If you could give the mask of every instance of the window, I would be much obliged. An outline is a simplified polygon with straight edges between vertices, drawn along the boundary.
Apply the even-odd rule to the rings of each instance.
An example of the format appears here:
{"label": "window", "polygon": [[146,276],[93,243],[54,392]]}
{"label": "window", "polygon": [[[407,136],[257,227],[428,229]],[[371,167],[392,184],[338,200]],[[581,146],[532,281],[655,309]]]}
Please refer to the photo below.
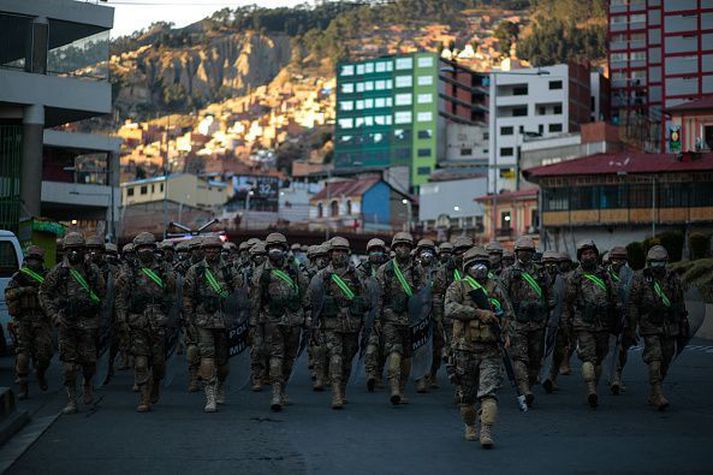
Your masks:
{"label": "window", "polygon": [[418,149],[418,157],[431,157],[432,152],[430,148],[425,148],[421,149]]}
{"label": "window", "polygon": [[433,96],[430,92],[425,94],[418,94],[417,100],[418,104],[431,104],[433,101]]}
{"label": "window", "polygon": [[549,84],[549,89],[552,90],[560,90],[563,88],[563,84],[561,80],[557,80],[559,81],[550,81]]}
{"label": "window", "polygon": [[135,188],[133,187],[129,187],[131,188],[127,188],[127,196],[134,196],[134,192]]}
{"label": "window", "polygon": [[386,86],[386,84],[385,80],[376,80],[374,84],[375,90],[384,90]]}
{"label": "window", "polygon": [[374,120],[373,116],[365,116],[364,119],[364,125],[368,127],[373,126],[374,122]]}
{"label": "window", "polygon": [[354,105],[353,101],[341,101],[340,104],[340,109],[343,111],[349,111],[353,110]]}
{"label": "window", "polygon": [[354,73],[354,66],[352,65],[343,65],[340,74],[342,76],[352,76]]}
{"label": "window", "polygon": [[396,61],[396,69],[399,70],[412,69],[413,67],[413,62],[412,58],[408,57],[404,58],[397,58]]}
{"label": "window", "polygon": [[528,112],[527,111],[527,107],[517,107],[512,109],[512,116],[514,117],[518,117],[527,116]]}
{"label": "window", "polygon": [[540,136],[543,135],[544,131],[544,124],[539,124],[538,127],[538,133]]}
{"label": "window", "polygon": [[[610,58],[611,62],[622,62],[626,61],[628,57],[627,53],[611,53]],[[550,89],[554,89],[551,87],[552,83],[550,83]],[[560,88],[557,89],[561,89],[561,86]]]}
{"label": "window", "polygon": [[153,194],[155,191],[155,186],[153,183],[151,186],[151,193]]}
{"label": "window", "polygon": [[385,107],[386,102],[385,99],[386,98],[376,98],[374,102],[375,107],[377,108],[381,108]]}
{"label": "window", "polygon": [[364,109],[370,109],[374,107],[374,100],[370,98],[368,99],[364,99]]}
{"label": "window", "polygon": [[509,156],[513,156],[514,152],[514,149],[511,147],[504,147],[500,149],[500,156],[504,157]]}
{"label": "window", "polygon": [[162,184],[164,183],[160,184],[160,192],[164,192],[164,184]]}
{"label": "window", "polygon": [[511,212],[509,211],[503,211],[505,212],[501,212],[501,229],[507,229],[507,230],[511,229]]}
{"label": "window", "polygon": [[413,80],[412,76],[396,76],[395,84],[397,88],[399,88],[412,87],[413,83],[412,78]]}
{"label": "window", "polygon": [[5,278],[10,278],[18,271],[19,265],[15,248],[12,242],[8,241],[0,241],[0,277]]}
{"label": "window", "polygon": [[393,63],[394,62],[390,61],[386,63],[386,71],[389,72],[393,71]]}
{"label": "window", "polygon": [[539,220],[539,211],[536,209],[531,209],[530,224],[533,228],[538,229],[539,229],[540,225]]}
{"label": "window", "polygon": [[605,186],[601,186],[600,197],[600,208],[604,209],[627,208],[628,206],[628,200],[627,185],[607,185]]}
{"label": "window", "polygon": [[630,59],[633,61],[645,61],[646,59],[646,52],[644,51],[637,51],[635,52],[631,52],[630,55]]}
{"label": "window", "polygon": [[397,124],[407,124],[412,122],[412,113],[409,111],[402,111],[400,112],[396,112],[394,115],[394,123]]}
{"label": "window", "polygon": [[411,131],[406,129],[395,129],[394,132],[394,137],[397,142],[407,142],[411,140]]}
{"label": "window", "polygon": [[544,106],[539,106],[538,109],[538,114],[541,115],[546,115],[546,107]]}
{"label": "window", "polygon": [[352,215],[352,204],[351,200],[347,200],[346,205],[346,215]]}
{"label": "window", "polygon": [[349,129],[353,128],[353,123],[354,125],[353,119],[349,118],[344,118],[339,120],[339,127],[343,129]]}
{"label": "window", "polygon": [[526,85],[522,86],[517,86],[513,88],[513,95],[518,96],[527,95],[528,93],[528,87],[529,86]]}
{"label": "window", "polygon": [[331,217],[335,217],[339,216],[339,205],[337,200],[333,200],[330,205],[330,215]]}
{"label": "window", "polygon": [[360,82],[358,83],[356,83],[356,92],[359,93],[364,91],[364,83]]}
{"label": "window", "polygon": [[356,71],[357,75],[363,75],[364,73],[364,65],[362,64],[360,64],[356,66]]}
{"label": "window", "polygon": [[560,211],[569,209],[569,198],[571,194],[569,188],[552,188],[548,189],[545,189],[543,193],[543,203],[544,211]]}
{"label": "window", "polygon": [[[562,105],[560,104],[556,104],[553,109],[554,113],[555,114],[557,115],[562,114]],[[592,109],[594,108],[593,106]]]}
{"label": "window", "polygon": [[425,129],[427,130],[419,130],[418,133],[418,139],[428,139],[432,138],[432,131],[429,129]]}
{"label": "window", "polygon": [[418,167],[417,169],[417,173],[419,176],[430,175],[431,171],[431,167]]}
{"label": "window", "polygon": [[428,86],[433,84],[433,77],[431,76],[419,76],[418,79],[418,85],[421,86]]}
{"label": "window", "polygon": [[403,93],[405,94],[397,94],[395,97],[395,102],[396,106],[400,106],[411,105],[412,103],[412,94],[408,93]]}
{"label": "window", "polygon": [[374,89],[374,85],[373,81],[366,81],[364,84],[364,90],[367,91],[371,91]]}
{"label": "window", "polygon": [[429,112],[419,112],[417,115],[417,122],[431,122],[433,118],[432,116],[432,112],[428,111]]}
{"label": "window", "polygon": [[386,63],[384,62],[377,62],[375,66],[375,70],[377,73],[386,71]]}
{"label": "window", "polygon": [[354,83],[343,83],[342,86],[342,93],[353,93],[354,91]]}
{"label": "window", "polygon": [[148,191],[147,186],[141,186],[140,189],[140,194],[142,195],[146,195]]}
{"label": "window", "polygon": [[374,72],[374,63],[366,63],[365,66],[365,72],[366,74],[370,74]]}
{"label": "window", "polygon": [[391,79],[387,79],[385,82],[385,89],[388,90],[393,89],[393,80]]}
{"label": "window", "polygon": [[563,128],[563,125],[561,124],[549,124],[548,128],[549,132],[562,132]]}
{"label": "window", "polygon": [[472,149],[470,148],[465,148],[460,150],[460,155],[463,156],[468,156],[472,155]]}
{"label": "window", "polygon": [[582,186],[577,188],[577,193],[572,193],[570,197],[570,209],[575,210],[585,210],[598,209],[599,199],[599,187],[595,186]]}
{"label": "window", "polygon": [[431,56],[425,56],[427,57],[422,57],[418,58],[418,63],[417,63],[419,68],[425,68],[432,67],[433,65],[433,57]]}

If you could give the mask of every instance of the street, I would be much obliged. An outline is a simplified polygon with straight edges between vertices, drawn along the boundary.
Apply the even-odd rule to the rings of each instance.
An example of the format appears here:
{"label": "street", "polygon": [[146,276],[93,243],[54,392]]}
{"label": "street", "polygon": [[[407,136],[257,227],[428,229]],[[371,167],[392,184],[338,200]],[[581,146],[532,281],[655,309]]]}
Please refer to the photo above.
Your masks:
{"label": "street", "polygon": [[[120,372],[110,385],[96,392],[101,400],[91,412],[84,406],[77,416],[60,416],[9,470],[10,474],[51,473],[358,473],[432,473],[436,471],[502,473],[546,472],[551,473],[711,473],[713,466],[710,445],[713,438],[713,346],[695,339],[673,366],[664,388],[672,406],[666,413],[658,413],[646,405],[648,390],[640,349],[633,349],[625,373],[626,392],[617,398],[602,390],[600,407],[593,411],[586,405],[576,363],[572,375],[560,378],[561,391],[548,396],[538,387],[534,409],[524,415],[517,410],[508,382],[499,393],[500,412],[495,431],[496,449],[485,452],[477,443],[463,441],[460,418],[452,400],[452,390],[441,376],[442,388],[422,396],[409,388],[410,405],[391,408],[385,390],[370,395],[362,386],[348,391],[349,405],[340,412],[329,409],[330,392],[312,393],[303,360],[289,388],[292,404],[280,413],[269,412],[269,390],[253,394],[232,381],[227,404],[216,414],[205,414],[203,393],[185,393],[186,378],[181,370],[150,415],[135,413],[137,397],[130,389],[130,371]],[[34,389],[32,402],[19,401],[19,407],[44,401],[44,411],[59,410],[64,403],[64,393],[58,390],[59,374],[55,365],[51,391],[43,396]],[[2,375],[4,385],[10,383],[11,374],[6,363]]]}

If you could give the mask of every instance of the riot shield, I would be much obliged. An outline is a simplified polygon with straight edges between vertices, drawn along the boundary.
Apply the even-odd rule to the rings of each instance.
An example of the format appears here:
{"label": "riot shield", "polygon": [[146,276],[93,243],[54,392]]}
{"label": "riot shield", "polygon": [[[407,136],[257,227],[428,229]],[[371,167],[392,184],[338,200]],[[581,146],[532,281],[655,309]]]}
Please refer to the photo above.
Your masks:
{"label": "riot shield", "polygon": [[226,326],[228,330],[228,356],[231,360],[230,367],[231,374],[229,379],[235,382],[237,389],[242,389],[246,387],[250,380],[250,354],[247,350],[249,346],[249,330],[251,306],[247,286],[243,286],[231,294],[224,302],[224,310],[226,318]]}
{"label": "riot shield", "polygon": [[116,295],[116,285],[113,274],[110,271],[107,275],[106,288],[106,294],[101,303],[101,307],[99,313],[99,327],[97,339],[97,361],[96,365],[97,371],[95,372],[94,381],[95,385],[103,385],[108,379],[112,362],[110,360],[111,355],[110,348],[112,336],[112,328],[114,307],[114,303]]}
{"label": "riot shield", "polygon": [[361,335],[359,349],[359,361],[363,358],[367,348],[369,339],[372,332],[377,315],[379,298],[381,289],[375,277],[372,276],[367,279],[366,284],[368,294],[368,298],[370,302],[370,310],[366,316]]}
{"label": "riot shield", "polygon": [[409,327],[412,353],[411,372],[411,376],[413,380],[418,380],[425,376],[430,370],[432,362],[432,333],[433,329],[432,320],[432,289],[430,284],[425,286],[409,298],[408,304],[409,312]]}
{"label": "riot shield", "polygon": [[691,287],[684,295],[687,314],[688,325],[683,327],[680,335],[678,336],[676,344],[676,359],[685,348],[703,324],[706,314],[706,304],[700,291],[697,287]]}
{"label": "riot shield", "polygon": [[175,356],[176,350],[179,343],[182,323],[183,293],[183,275],[176,272],[176,292],[174,302],[168,316],[168,322],[166,330],[166,374],[163,382],[163,386],[168,388],[180,370],[182,359]]}

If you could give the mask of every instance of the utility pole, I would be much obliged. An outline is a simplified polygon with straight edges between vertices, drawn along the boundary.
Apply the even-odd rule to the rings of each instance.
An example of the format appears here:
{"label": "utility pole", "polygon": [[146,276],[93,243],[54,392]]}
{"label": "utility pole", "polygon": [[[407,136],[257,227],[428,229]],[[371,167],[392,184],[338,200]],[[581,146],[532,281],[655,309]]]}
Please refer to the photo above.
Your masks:
{"label": "utility pole", "polygon": [[167,200],[168,196],[169,168],[169,139],[170,117],[170,113],[167,117],[167,122],[165,134],[165,148],[163,164],[164,184],[163,207],[163,224],[164,230],[163,234],[165,239],[168,227],[168,204]]}

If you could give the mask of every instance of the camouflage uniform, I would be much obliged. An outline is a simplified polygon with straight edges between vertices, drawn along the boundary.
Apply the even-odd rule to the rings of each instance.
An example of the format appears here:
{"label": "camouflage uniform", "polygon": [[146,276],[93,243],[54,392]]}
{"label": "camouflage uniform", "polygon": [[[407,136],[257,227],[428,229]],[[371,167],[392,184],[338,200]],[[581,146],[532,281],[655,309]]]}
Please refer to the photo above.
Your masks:
{"label": "camouflage uniform", "polygon": [[568,355],[568,351],[571,340],[571,321],[565,321],[563,314],[563,309],[566,290],[566,278],[561,272],[559,263],[560,257],[559,253],[552,251],[545,251],[542,258],[542,262],[549,277],[549,285],[552,290],[555,306],[548,324],[547,332],[556,332],[549,374],[543,385],[547,393],[551,393],[557,389],[556,380]]}
{"label": "camouflage uniform", "polygon": [[493,275],[498,277],[501,275],[504,268],[503,259],[504,249],[500,243],[496,241],[492,241],[486,245],[485,249],[489,256],[490,262],[491,264],[490,271]]}
{"label": "camouflage uniform", "polygon": [[[383,334],[380,330],[374,327],[373,322],[368,322],[373,326],[366,331],[369,331],[368,339],[364,356],[364,367],[367,378],[367,388],[369,392],[373,392],[377,388],[383,388],[383,376],[386,357],[384,346],[385,344]],[[378,285],[376,279],[378,268],[386,262],[386,244],[382,239],[374,238],[367,243],[367,259],[360,264],[357,268],[361,281],[367,283],[367,287],[370,287],[370,298],[373,304],[378,290]]]}
{"label": "camouflage uniform", "polygon": [[176,288],[174,273],[168,270],[165,264],[157,261],[153,253],[156,246],[153,234],[142,232],[133,240],[140,257],[140,266],[131,271],[125,270],[121,272],[117,285],[116,308],[119,322],[124,326],[130,337],[130,352],[134,359],[135,380],[141,392],[140,400],[137,412],[147,412],[159,399],[160,382],[165,375],[166,341],[166,327],[169,312],[174,303]]}
{"label": "camouflage uniform", "polygon": [[309,307],[309,298],[307,292],[308,283],[305,275],[297,269],[293,262],[288,261],[286,238],[278,233],[271,233],[265,241],[269,259],[255,272],[251,289],[251,300],[254,314],[257,318],[257,322],[265,326],[265,343],[270,356],[269,374],[273,387],[271,406],[272,411],[280,411],[286,402],[286,385],[290,378],[299,347],[302,328],[310,323],[305,320],[304,307]]}
{"label": "camouflage uniform", "polygon": [[515,244],[515,250],[519,260],[512,266],[505,269],[501,275],[502,285],[513,306],[514,314],[511,355],[517,384],[527,400],[528,406],[532,406],[534,398],[531,388],[537,381],[544,353],[545,326],[551,309],[554,305],[553,295],[548,285],[548,278],[546,272],[532,263],[522,259],[526,254],[532,256],[536,250],[531,238],[520,237]]}
{"label": "camouflage uniform", "polygon": [[397,269],[401,272],[410,291],[414,294],[424,285],[424,276],[420,272],[416,263],[409,259],[405,251],[399,253],[399,249],[413,246],[413,239],[410,234],[401,232],[395,235],[391,245],[397,254],[394,258],[379,268],[376,278],[381,292],[379,296],[376,317],[376,325],[381,327],[385,341],[385,353],[387,357],[390,388],[390,399],[393,405],[407,403],[405,388],[411,369],[411,360],[412,344],[409,323],[408,302],[409,296],[397,277]]}
{"label": "camouflage uniform", "polygon": [[[502,358],[498,341],[498,327],[508,335],[512,314],[512,309],[506,296],[496,280],[488,277],[487,270],[489,259],[487,252],[481,248],[473,248],[465,253],[463,257],[464,264],[463,271],[468,277],[453,282],[447,289],[445,300],[445,313],[453,323],[452,344],[459,409],[465,425],[465,440],[476,440],[476,412],[474,406],[476,400],[480,401],[481,434],[479,443],[488,448],[493,446],[491,429],[495,422],[497,410],[497,400],[496,393],[503,381]],[[469,267],[481,263],[486,270],[477,280],[469,271]],[[489,299],[496,299],[499,305],[498,314],[494,314],[494,303]],[[475,294],[484,291],[483,295]]]}
{"label": "camouflage uniform", "polygon": [[[109,340],[109,369],[106,380],[102,384],[108,384],[114,374],[114,363],[117,356],[121,350],[122,356],[122,365],[120,369],[128,369],[128,335],[122,335],[125,328],[118,320],[115,301],[105,302],[108,306],[111,313],[109,316],[110,333]],[[111,257],[118,255],[116,245],[111,243],[104,244],[104,256],[99,267],[106,284],[107,292],[107,300],[116,296],[118,281],[121,269]]]}
{"label": "camouflage uniform", "polygon": [[629,309],[629,329],[637,329],[644,342],[643,360],[648,366],[651,391],[648,402],[659,410],[665,410],[669,404],[662,392],[662,385],[675,353],[678,339],[685,339],[689,337],[689,328],[682,285],[676,272],[664,268],[669,255],[662,246],[654,246],[649,251],[647,257],[647,267],[635,274],[630,292]]}
{"label": "camouflage uniform", "polygon": [[84,239],[80,234],[71,232],[64,237],[65,259],[48,273],[39,291],[40,302],[45,311],[53,320],[59,331],[59,342],[60,358],[64,367],[64,381],[69,401],[63,412],[69,414],[77,411],[76,392],[77,369],[81,369],[84,380],[84,404],[91,404],[93,397],[92,379],[96,370],[97,352],[97,335],[99,327],[99,312],[105,289],[104,280],[98,267],[84,260]]}
{"label": "camouflage uniform", "polygon": [[25,262],[22,268],[12,276],[5,290],[5,297],[8,308],[8,312],[13,319],[16,361],[15,367],[19,388],[18,399],[24,399],[28,397],[28,378],[31,360],[35,369],[38,382],[43,391],[47,391],[47,384],[45,374],[53,354],[52,331],[50,317],[43,311],[38,298],[38,291],[46,273],[44,266],[44,249],[37,246],[30,246],[26,254]]}
{"label": "camouflage uniform", "polygon": [[[313,384],[313,391],[323,391],[325,383],[329,382],[329,356],[323,335],[318,328],[313,328],[311,337],[308,348],[308,366]],[[319,271],[323,270],[328,264],[328,242],[318,246],[311,246],[307,253],[310,263],[306,271],[308,281],[312,281]]]}
{"label": "camouflage uniform", "polygon": [[[437,379],[437,373],[440,368],[442,359],[442,353],[445,341],[442,318],[442,313],[434,311],[431,312],[432,326],[432,358],[431,365],[427,373],[417,381],[417,392],[422,393],[427,393],[429,388],[438,388]],[[418,242],[416,252],[421,273],[424,277],[426,284],[433,286],[439,267],[436,257],[436,248],[434,243],[429,239],[423,239]],[[443,308],[440,304],[441,299],[438,305],[434,304],[433,307]],[[425,259],[422,256],[425,251],[429,257]]]}
{"label": "camouflage uniform", "polygon": [[[264,328],[264,324],[260,323],[257,315],[251,311],[250,316],[250,335],[251,347],[250,351],[251,361],[251,372],[252,390],[257,392],[262,390],[262,386],[269,383],[268,373],[269,361],[269,355],[265,345]],[[249,251],[251,257],[250,266],[243,267],[243,280],[247,283],[251,282],[256,271],[264,262],[266,252],[263,242],[258,242],[251,247]]]}
{"label": "camouflage uniform", "polygon": [[620,323],[617,334],[620,334],[620,344],[613,350],[616,352],[612,358],[616,358],[616,367],[610,383],[610,388],[613,394],[617,395],[623,388],[622,375],[623,369],[627,361],[628,351],[636,342],[635,329],[629,327],[628,310],[628,294],[634,274],[633,270],[629,267],[627,262],[628,256],[626,248],[618,246],[611,249],[609,253],[610,263],[607,270],[615,287],[618,298],[617,313],[617,318]]}
{"label": "camouflage uniform", "polygon": [[[185,296],[182,311],[182,316],[183,340],[186,350],[186,358],[188,363],[189,377],[188,392],[196,392],[200,390],[200,379],[199,375],[200,361],[199,342],[198,329],[196,328],[194,319],[185,306]],[[202,237],[195,237],[190,239],[188,244],[190,257],[181,266],[177,271],[183,276],[185,290],[185,278],[190,268],[203,260],[203,254],[201,249]]]}
{"label": "camouflage uniform", "polygon": [[589,405],[595,408],[598,404],[597,386],[602,372],[601,365],[608,352],[609,334],[615,320],[617,299],[613,285],[607,272],[597,264],[596,258],[588,263],[583,255],[588,249],[599,255],[597,248],[591,240],[578,243],[577,254],[582,265],[568,277],[565,304],[563,311],[565,321],[571,321],[573,330],[576,336],[578,356],[582,362],[582,375],[587,387]]}
{"label": "camouflage uniform", "polygon": [[[332,386],[332,409],[341,409],[345,401],[345,389],[351,373],[353,359],[359,348],[359,336],[364,315],[369,309],[368,291],[354,267],[348,264],[349,252],[349,243],[345,238],[335,237],[330,242],[331,263],[314,277],[312,287],[321,288],[323,300],[317,323],[315,322],[324,338],[326,350],[329,358],[329,375]],[[342,251],[343,260],[339,261],[337,255],[337,251]]]}

